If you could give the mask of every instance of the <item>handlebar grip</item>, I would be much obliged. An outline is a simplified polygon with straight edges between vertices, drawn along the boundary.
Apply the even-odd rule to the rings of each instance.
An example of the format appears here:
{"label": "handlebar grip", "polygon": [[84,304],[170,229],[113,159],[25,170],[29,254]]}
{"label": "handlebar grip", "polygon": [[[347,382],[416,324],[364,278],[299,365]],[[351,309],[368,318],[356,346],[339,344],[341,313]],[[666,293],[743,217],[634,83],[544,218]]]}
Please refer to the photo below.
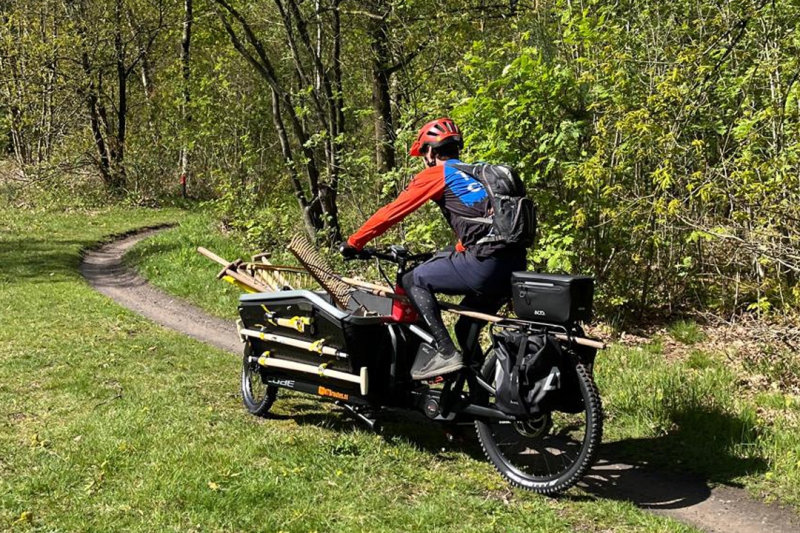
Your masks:
{"label": "handlebar grip", "polygon": [[348,257],[344,257],[344,261],[361,260],[371,259],[376,250],[369,248],[365,248],[359,251],[356,251],[354,255]]}

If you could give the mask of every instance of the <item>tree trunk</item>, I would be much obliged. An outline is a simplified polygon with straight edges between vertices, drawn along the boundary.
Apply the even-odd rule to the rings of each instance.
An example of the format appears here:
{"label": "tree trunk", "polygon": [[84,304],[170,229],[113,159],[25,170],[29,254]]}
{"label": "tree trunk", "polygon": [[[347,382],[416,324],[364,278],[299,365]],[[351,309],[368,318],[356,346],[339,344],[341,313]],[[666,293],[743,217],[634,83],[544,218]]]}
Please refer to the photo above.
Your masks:
{"label": "tree trunk", "polygon": [[374,115],[375,144],[376,148],[376,165],[378,172],[384,173],[395,168],[396,164],[396,157],[393,140],[393,129],[390,93],[390,74],[389,67],[390,59],[388,47],[388,29],[385,17],[375,22],[371,37],[372,59],[372,99]]}
{"label": "tree trunk", "polygon": [[126,174],[124,165],[125,147],[127,128],[127,86],[128,70],[125,63],[125,46],[122,36],[122,18],[123,0],[116,0],[115,9],[115,24],[114,43],[116,59],[117,89],[117,99],[116,114],[117,124],[112,161],[113,180],[112,187],[119,194],[126,186]]}
{"label": "tree trunk", "polygon": [[282,118],[281,108],[276,90],[272,89],[272,102],[273,120],[275,128],[279,138],[282,154],[286,165],[290,173],[290,177],[294,192],[296,198],[300,207],[306,232],[312,243],[316,240],[318,229],[322,228],[320,203],[316,202],[309,204],[295,167],[291,147]]}
{"label": "tree trunk", "polygon": [[333,53],[333,74],[334,78],[333,82],[335,94],[334,99],[336,110],[336,130],[339,135],[345,132],[344,106],[342,84],[341,40],[340,7],[340,0],[333,0],[333,32],[334,36]]}
{"label": "tree trunk", "polygon": [[[225,0],[215,0],[216,4],[225,9],[240,25],[245,37],[253,52],[240,39],[227,18],[218,10],[218,15],[235,48],[256,70],[272,89],[280,112],[277,116],[286,116],[296,144],[303,153],[303,161],[311,193],[310,199],[304,209],[305,224],[314,227],[315,237],[322,229],[328,241],[333,242],[341,239],[336,202],[336,192],[341,155],[339,145],[340,126],[343,122],[342,100],[340,95],[333,96],[333,87],[340,87],[340,66],[334,65],[334,82],[322,63],[309,36],[308,29],[295,0],[290,0],[285,4],[280,0],[274,0],[282,16],[297,74],[305,85],[311,78],[300,61],[300,44],[311,57],[314,73],[321,78],[322,93],[318,93],[311,84],[313,102],[320,127],[328,133],[325,143],[325,164],[327,171],[327,182],[321,179],[318,163],[322,163],[318,155],[308,142],[310,137],[305,121],[312,120],[313,116],[301,119],[296,110],[292,93],[284,88],[285,83],[278,79],[276,72],[263,44],[245,18]],[[334,63],[339,62],[340,46],[340,35],[334,35]],[[288,138],[281,118],[281,125],[275,127],[283,131],[287,147]],[[334,15],[334,27],[338,28],[338,8]],[[293,182],[296,195],[298,190],[297,183]]]}
{"label": "tree trunk", "polygon": [[331,158],[330,182],[328,187],[323,188],[321,192],[324,210],[327,218],[329,243],[337,243],[343,240],[339,223],[337,198],[338,194],[338,186],[342,152],[341,136],[344,132],[344,121],[342,85],[341,50],[340,0],[333,0],[333,22],[332,26],[333,40],[333,77],[331,90],[333,97],[330,103],[332,110],[331,117],[333,124],[333,137],[330,146],[332,151]]}
{"label": "tree trunk", "polygon": [[[306,22],[303,18],[297,0],[288,0],[287,4],[291,17],[284,16],[284,24],[293,50],[298,47],[293,41],[297,38],[312,60],[315,76],[321,80],[321,93],[314,88],[312,96],[316,102],[326,102],[327,108],[320,116],[320,125],[329,132],[324,144],[327,180],[318,184],[317,193],[324,214],[325,232],[328,243],[341,241],[341,234],[336,203],[341,154],[340,141],[341,126],[343,119],[340,91],[335,91],[341,75],[340,64],[341,40],[338,0],[334,0],[332,13],[333,19],[333,79],[323,63],[321,55],[316,52],[314,44],[310,38]],[[278,6],[283,12],[282,0],[275,0]],[[302,70],[298,65],[298,73]],[[296,52],[293,57],[298,58]],[[291,25],[294,20],[294,29]]]}
{"label": "tree trunk", "polygon": [[[101,120],[98,102],[99,98],[99,92],[95,83],[94,74],[88,53],[84,48],[81,54],[81,64],[85,75],[89,83],[86,93],[85,99],[89,113],[90,126],[94,142],[98,157],[96,161],[97,167],[106,186],[110,188],[112,181],[109,153],[107,145],[101,129]],[[83,38],[85,35],[79,26],[79,33]]]}
{"label": "tree trunk", "polygon": [[190,77],[190,58],[191,28],[193,20],[193,7],[192,0],[184,0],[184,11],[183,30],[181,44],[181,49],[182,85],[182,101],[181,112],[183,124],[183,139],[180,158],[180,176],[181,196],[187,198],[187,182],[189,175],[189,144],[187,138],[192,119],[189,108],[190,100],[190,89],[189,85]]}
{"label": "tree trunk", "polygon": [[21,67],[18,63],[22,60],[19,53],[8,52],[4,51],[4,57],[0,56],[0,64],[3,68],[3,73],[8,72],[7,76],[9,77],[7,94],[2,96],[7,97],[11,128],[10,132],[15,158],[20,169],[24,174],[26,166],[30,163],[30,152],[25,133],[23,111],[17,103],[22,103],[24,94],[23,83],[23,76],[20,72]]}

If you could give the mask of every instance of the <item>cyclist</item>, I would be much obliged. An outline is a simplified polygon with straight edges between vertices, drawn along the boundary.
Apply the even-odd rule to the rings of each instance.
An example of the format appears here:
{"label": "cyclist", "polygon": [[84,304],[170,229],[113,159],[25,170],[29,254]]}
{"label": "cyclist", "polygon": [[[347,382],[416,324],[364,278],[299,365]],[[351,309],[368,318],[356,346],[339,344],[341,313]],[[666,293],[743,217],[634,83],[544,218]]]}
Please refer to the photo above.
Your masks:
{"label": "cyclist", "polygon": [[[510,294],[510,273],[526,269],[526,253],[524,247],[512,246],[491,238],[492,225],[485,222],[491,211],[488,195],[482,184],[472,176],[456,168],[463,143],[461,132],[450,118],[440,118],[424,124],[410,150],[411,157],[422,157],[427,168],[415,176],[404,191],[392,202],[380,209],[339,248],[344,257],[353,257],[371,240],[380,235],[430,200],[436,202],[458,239],[454,252],[441,252],[403,277],[402,286],[415,310],[423,318],[435,340],[435,350],[420,351],[411,369],[412,380],[425,380],[457,371],[463,367],[465,358],[456,348],[442,320],[440,308],[433,294],[464,295],[462,305],[481,312],[496,313]],[[469,362],[479,352],[478,335],[485,322],[462,316],[455,325],[456,337]]]}

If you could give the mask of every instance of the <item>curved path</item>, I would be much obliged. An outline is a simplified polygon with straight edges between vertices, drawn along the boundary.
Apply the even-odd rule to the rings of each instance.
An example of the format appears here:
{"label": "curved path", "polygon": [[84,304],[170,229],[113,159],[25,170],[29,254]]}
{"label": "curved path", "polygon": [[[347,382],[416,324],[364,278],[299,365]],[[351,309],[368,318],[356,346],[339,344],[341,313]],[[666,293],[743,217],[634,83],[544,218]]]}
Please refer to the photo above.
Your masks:
{"label": "curved path", "polygon": [[123,264],[122,259],[125,253],[137,243],[169,226],[160,226],[131,233],[93,250],[85,251],[80,267],[81,273],[96,290],[114,300],[123,306],[163,326],[224,350],[241,354],[241,346],[234,323],[211,316],[180,299],[169,295],[153,287],[137,274]]}
{"label": "curved path", "polygon": [[[750,497],[744,490],[725,486],[710,487],[704,480],[683,476],[650,472],[641,467],[620,463],[613,458],[613,444],[601,448],[601,459],[583,483],[584,489],[598,497],[632,502],[639,507],[676,519],[711,533],[800,533],[800,517],[791,510],[774,504],[765,504]],[[201,310],[154,288],[139,276],[123,265],[122,258],[127,251],[138,242],[163,229],[163,226],[138,231],[85,253],[80,268],[82,274],[95,289],[128,308],[163,326],[227,351],[239,354],[241,347],[233,323],[209,316]]]}

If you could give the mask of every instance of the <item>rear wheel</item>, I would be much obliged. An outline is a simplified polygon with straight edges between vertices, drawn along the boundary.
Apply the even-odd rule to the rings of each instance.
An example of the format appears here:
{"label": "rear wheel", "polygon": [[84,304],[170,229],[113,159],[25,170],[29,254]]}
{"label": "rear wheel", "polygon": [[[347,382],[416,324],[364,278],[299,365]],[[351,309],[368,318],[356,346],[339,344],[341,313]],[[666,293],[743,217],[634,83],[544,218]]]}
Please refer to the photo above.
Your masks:
{"label": "rear wheel", "polygon": [[261,368],[253,352],[252,346],[249,342],[245,344],[242,367],[241,382],[241,392],[244,405],[251,414],[262,417],[267,415],[277,396],[278,387],[265,384],[262,379]]}
{"label": "rear wheel", "polygon": [[[564,491],[575,485],[593,463],[602,437],[602,409],[599,393],[589,371],[580,363],[576,368],[584,410],[577,413],[555,411],[522,421],[512,422],[497,420],[475,420],[477,434],[487,457],[504,478],[516,485],[539,493],[553,495]],[[496,357],[491,353],[482,367],[483,378],[489,383],[494,384]]]}

